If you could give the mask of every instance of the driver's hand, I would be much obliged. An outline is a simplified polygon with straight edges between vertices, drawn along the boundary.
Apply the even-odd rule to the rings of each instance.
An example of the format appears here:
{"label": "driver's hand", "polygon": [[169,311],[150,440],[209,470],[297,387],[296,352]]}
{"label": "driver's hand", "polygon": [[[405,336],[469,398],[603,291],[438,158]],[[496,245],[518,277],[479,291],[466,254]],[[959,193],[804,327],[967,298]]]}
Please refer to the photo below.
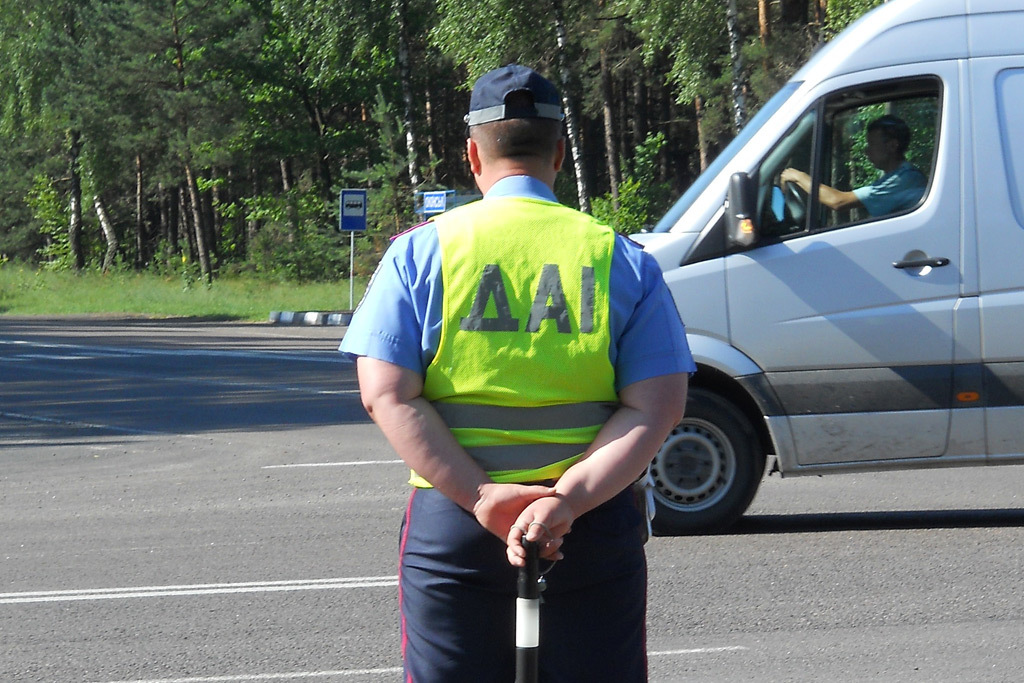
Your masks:
{"label": "driver's hand", "polygon": [[795,183],[799,185],[802,177],[807,177],[807,174],[794,168],[785,168],[780,175],[780,184],[785,183]]}

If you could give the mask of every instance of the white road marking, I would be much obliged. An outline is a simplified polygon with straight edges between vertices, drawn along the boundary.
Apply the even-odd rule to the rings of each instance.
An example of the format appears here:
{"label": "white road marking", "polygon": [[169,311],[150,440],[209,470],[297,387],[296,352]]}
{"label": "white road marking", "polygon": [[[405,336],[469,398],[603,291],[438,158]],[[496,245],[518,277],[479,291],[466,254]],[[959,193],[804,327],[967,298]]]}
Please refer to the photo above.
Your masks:
{"label": "white road marking", "polygon": [[[333,677],[389,675],[402,672],[402,667],[387,667],[371,669],[350,669],[344,670],[255,674],[224,675],[203,677],[190,677],[159,679],[140,679],[102,682],[97,683],[243,683],[265,681],[295,680]],[[699,648],[649,652],[647,656],[658,656],[715,653],[719,652],[746,651],[748,647],[738,646],[723,646],[725,647]]]}
{"label": "white road marking", "polygon": [[44,355],[27,351],[18,353],[18,357],[61,359],[67,359],[102,356],[109,357],[142,356],[172,356],[189,357],[204,356],[222,358],[253,358],[280,359],[305,362],[340,364],[350,364],[352,360],[338,352],[333,355],[315,355],[328,353],[328,351],[312,351],[308,354],[293,352],[284,352],[248,350],[180,349],[158,349],[98,346],[58,343],[45,343],[22,340],[0,340],[0,346],[7,345],[24,348],[53,349],[78,354],[78,356],[68,356]]}
{"label": "white road marking", "polygon": [[158,436],[167,436],[172,434],[168,432],[164,432],[108,425],[40,416],[36,416],[0,411],[0,417],[30,422],[67,426],[79,428],[104,430],[128,434]]}
{"label": "white road marking", "polygon": [[126,599],[244,593],[383,587],[398,586],[397,576],[301,580],[162,586],[130,587],[52,591],[35,591],[8,593],[0,593],[0,604],[14,604],[94,600]]}
{"label": "white road marking", "polygon": [[140,679],[102,682],[106,683],[242,683],[262,681],[270,681],[293,680],[347,676],[386,675],[401,673],[403,669],[399,667],[389,667],[385,668],[337,670],[333,671],[295,672],[271,674],[251,674],[227,675],[204,677],[191,677],[164,679]]}
{"label": "white road marking", "polygon": [[300,463],[262,466],[261,469],[309,468],[326,467],[358,466],[363,465],[376,465],[405,464],[400,458],[395,460],[365,461],[332,462],[320,463]]}
{"label": "white road marking", "polygon": [[[333,677],[389,675],[402,672],[402,667],[387,667],[383,668],[280,673],[225,675],[202,677],[191,677],[160,679],[140,679],[102,682],[96,683],[243,683],[265,681],[295,680]],[[743,651],[749,649],[742,646],[725,646],[723,647],[686,649],[649,652],[647,656],[657,656],[691,654],[703,654],[720,652]]]}
{"label": "white road marking", "polygon": [[684,649],[661,651],[649,651],[647,656],[664,656],[694,654],[703,654],[733,651],[744,651],[750,649],[743,646],[725,646],[721,647]]}

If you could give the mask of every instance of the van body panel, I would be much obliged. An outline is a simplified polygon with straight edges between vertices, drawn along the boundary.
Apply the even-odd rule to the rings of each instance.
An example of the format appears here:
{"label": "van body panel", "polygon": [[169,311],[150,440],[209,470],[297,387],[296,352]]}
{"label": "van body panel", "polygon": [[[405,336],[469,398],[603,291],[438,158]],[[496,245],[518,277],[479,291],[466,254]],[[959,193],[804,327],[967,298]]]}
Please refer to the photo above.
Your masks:
{"label": "van body panel", "polygon": [[[980,290],[980,267],[978,241],[978,223],[976,214],[977,198],[975,191],[975,157],[974,150],[975,142],[973,120],[973,84],[970,71],[970,60],[961,60],[960,65],[961,86],[959,106],[963,116],[961,125],[960,158],[961,165],[960,182],[962,238],[961,243],[961,292],[963,297],[976,297]],[[975,359],[981,359],[981,350],[979,345]],[[978,322],[980,334],[980,312]],[[976,314],[978,305],[974,304]]]}
{"label": "van body panel", "polygon": [[1021,51],[1021,38],[1024,34],[1024,15],[1019,4],[1015,6],[1012,0],[968,0],[971,13],[968,17],[968,37],[971,57],[977,58],[986,57],[995,57],[1014,54]]}
{"label": "van body panel", "polygon": [[[741,356],[745,357],[740,350],[726,351],[730,346],[728,342],[728,319],[724,270],[722,259],[714,259],[682,268],[676,267],[664,273],[666,282],[685,323],[692,352],[698,362],[704,362],[723,371],[730,367],[734,376],[743,375],[761,371],[756,365],[751,365],[748,357],[744,362],[736,360]],[[703,359],[698,358],[695,348],[708,350]],[[717,344],[711,345],[709,340],[716,340]]]}
{"label": "van body panel", "polygon": [[[916,411],[911,421],[905,413],[891,412],[838,414],[821,416],[790,416],[790,423],[800,465],[882,461],[897,459],[935,457],[944,454],[948,439],[949,411],[944,410]],[[937,431],[930,440],[924,439],[919,430]]]}
{"label": "van body panel", "polygon": [[630,236],[635,241],[644,246],[645,250],[653,256],[664,272],[678,267],[698,236],[696,232],[689,233],[642,233]]}
{"label": "van body panel", "polygon": [[692,356],[698,365],[714,369],[735,378],[743,377],[760,374],[760,368],[749,358],[723,340],[704,335],[691,333],[688,329],[688,340]]}
{"label": "van body panel", "polygon": [[1020,112],[1024,110],[1024,56],[989,57],[972,61],[971,72],[975,90],[973,129],[976,152],[974,174],[977,202],[975,210],[980,271],[979,275],[981,332],[986,404],[987,450],[993,461],[1017,460],[1024,451],[1024,431],[1021,427],[1024,416],[1024,135]]}
{"label": "van body panel", "polygon": [[[978,199],[975,217],[978,227],[979,258],[984,267],[980,275],[980,290],[990,293],[1020,290],[1023,284],[1020,251],[1024,246],[1024,63],[1024,57],[1013,60],[991,58],[973,62],[971,70],[978,100],[975,105],[973,133],[977,152],[974,182]],[[1006,352],[1020,354],[1020,341],[1005,335],[997,335],[990,343],[987,352],[999,354]],[[991,343],[998,341],[1010,343],[1009,349],[992,348]]]}

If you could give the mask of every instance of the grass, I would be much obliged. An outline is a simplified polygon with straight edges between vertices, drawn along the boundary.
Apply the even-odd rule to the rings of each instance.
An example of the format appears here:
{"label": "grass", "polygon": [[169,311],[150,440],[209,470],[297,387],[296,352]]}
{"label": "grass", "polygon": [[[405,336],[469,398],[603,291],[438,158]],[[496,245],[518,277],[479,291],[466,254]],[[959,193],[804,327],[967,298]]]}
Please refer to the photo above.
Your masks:
{"label": "grass", "polygon": [[[248,321],[267,321],[270,311],[350,311],[349,282],[298,284],[272,281],[250,277],[224,277],[207,286],[200,282],[189,282],[179,277],[130,272],[111,272],[106,274],[90,271],[80,273],[38,270],[15,264],[0,264],[0,315],[68,315],[101,314],[153,317],[195,317],[211,319]],[[352,303],[358,303],[366,284],[358,278],[354,282]]]}

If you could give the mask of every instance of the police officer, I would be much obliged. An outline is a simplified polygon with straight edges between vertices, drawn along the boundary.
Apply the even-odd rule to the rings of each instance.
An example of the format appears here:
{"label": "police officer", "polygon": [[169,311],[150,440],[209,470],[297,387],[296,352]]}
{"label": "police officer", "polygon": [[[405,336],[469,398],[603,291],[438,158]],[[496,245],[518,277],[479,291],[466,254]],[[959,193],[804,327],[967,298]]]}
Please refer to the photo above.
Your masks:
{"label": "police officer", "polygon": [[466,155],[484,199],[442,214],[396,238],[387,251],[340,347],[355,358],[364,407],[412,472],[413,488],[401,530],[399,579],[405,680],[419,683],[511,681],[514,677],[515,568],[524,564],[523,538],[537,541],[547,570],[540,629],[540,681],[646,681],[646,569],[641,530],[644,520],[629,489],[682,415],[689,373],[694,369],[681,321],[655,261],[639,247],[588,216],[557,203],[552,187],[565,155],[560,97],[554,85],[528,67],[510,65],[487,73],[476,82],[471,97]]}

